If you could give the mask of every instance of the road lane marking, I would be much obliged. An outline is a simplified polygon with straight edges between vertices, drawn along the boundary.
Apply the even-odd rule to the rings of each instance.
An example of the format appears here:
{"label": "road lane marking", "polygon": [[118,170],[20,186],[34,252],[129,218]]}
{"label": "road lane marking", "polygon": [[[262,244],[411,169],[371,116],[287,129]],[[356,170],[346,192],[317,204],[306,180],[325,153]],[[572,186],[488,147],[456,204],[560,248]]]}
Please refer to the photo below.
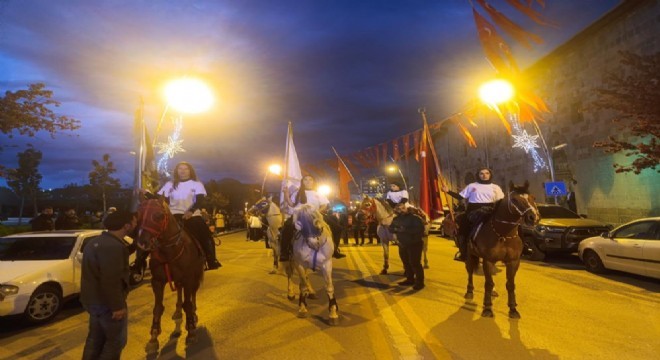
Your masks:
{"label": "road lane marking", "polygon": [[[418,353],[417,348],[410,336],[408,335],[385,296],[381,291],[371,289],[367,289],[376,305],[376,309],[380,309],[380,315],[390,336],[393,341],[393,346],[399,353],[401,359],[422,359],[421,355]],[[367,266],[363,260],[364,259],[372,265],[372,268],[376,268],[374,263],[369,259],[368,255],[362,254],[358,251],[349,251],[353,256],[350,257],[363,277],[374,274]]]}

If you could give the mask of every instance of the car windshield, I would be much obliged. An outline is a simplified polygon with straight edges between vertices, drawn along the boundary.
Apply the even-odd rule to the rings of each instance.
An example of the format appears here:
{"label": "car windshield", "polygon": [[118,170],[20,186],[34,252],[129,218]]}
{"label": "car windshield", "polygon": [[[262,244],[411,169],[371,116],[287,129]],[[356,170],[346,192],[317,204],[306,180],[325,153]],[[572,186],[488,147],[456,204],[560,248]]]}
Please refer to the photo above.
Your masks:
{"label": "car windshield", "polygon": [[69,258],[76,241],[76,236],[48,237],[33,236],[35,237],[12,237],[0,238],[0,261],[20,261],[43,260],[59,260]]}
{"label": "car windshield", "polygon": [[563,207],[559,206],[538,206],[538,208],[541,218],[550,219],[565,219],[580,218],[579,215]]}

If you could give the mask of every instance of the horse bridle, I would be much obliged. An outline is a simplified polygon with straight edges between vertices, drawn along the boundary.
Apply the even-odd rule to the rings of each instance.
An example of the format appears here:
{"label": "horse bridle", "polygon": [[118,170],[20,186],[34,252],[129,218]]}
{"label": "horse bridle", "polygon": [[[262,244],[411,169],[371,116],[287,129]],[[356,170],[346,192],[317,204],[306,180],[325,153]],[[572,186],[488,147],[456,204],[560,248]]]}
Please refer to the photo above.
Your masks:
{"label": "horse bridle", "polygon": [[520,209],[511,199],[511,194],[514,192],[512,191],[507,194],[507,208],[510,214],[515,214],[511,209],[512,205],[514,210],[515,209],[519,216],[519,219],[515,222],[493,219],[498,222],[518,225],[522,221],[524,214],[530,211],[535,210],[527,198],[520,196],[526,201],[527,207],[522,212]]}
{"label": "horse bridle", "polygon": [[[152,247],[160,248],[161,247],[171,247],[179,245],[182,239],[182,229],[178,222],[176,223],[177,227],[177,233],[169,238],[168,240],[177,237],[177,240],[171,243],[163,244],[158,240],[169,225],[170,218],[164,213],[164,219],[160,224],[152,218],[153,212],[156,210],[153,208],[157,207],[164,210],[158,201],[158,205],[153,205],[148,202],[143,206],[140,207],[144,209],[141,215],[140,228],[144,231],[148,232],[151,236],[150,240]],[[159,200],[150,200],[154,202]],[[148,225],[144,223],[148,221]]]}

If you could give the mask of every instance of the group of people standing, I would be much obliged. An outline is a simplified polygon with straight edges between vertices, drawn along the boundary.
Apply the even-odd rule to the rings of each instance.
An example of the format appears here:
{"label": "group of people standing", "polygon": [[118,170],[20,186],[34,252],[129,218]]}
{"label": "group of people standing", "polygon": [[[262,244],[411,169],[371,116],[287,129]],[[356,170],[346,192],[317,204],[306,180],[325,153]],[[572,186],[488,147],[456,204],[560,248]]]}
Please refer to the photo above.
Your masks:
{"label": "group of people standing", "polygon": [[[47,206],[42,209],[42,212],[32,219],[29,222],[33,231],[73,230],[84,228],[85,225],[78,216],[74,208],[67,208],[56,217],[52,206]],[[102,219],[109,214],[117,209],[111,206],[105,216],[100,211],[90,216],[88,226],[93,229],[103,229]]]}

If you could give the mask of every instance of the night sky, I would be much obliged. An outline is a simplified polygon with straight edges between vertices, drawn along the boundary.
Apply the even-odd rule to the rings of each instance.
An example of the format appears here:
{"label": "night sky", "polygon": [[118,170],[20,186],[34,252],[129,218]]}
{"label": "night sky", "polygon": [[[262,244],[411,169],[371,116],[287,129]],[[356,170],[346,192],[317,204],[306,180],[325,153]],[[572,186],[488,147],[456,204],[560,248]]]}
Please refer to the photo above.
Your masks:
{"label": "night sky", "polygon": [[[151,136],[166,105],[161,91],[166,81],[183,76],[200,77],[213,88],[216,100],[213,109],[203,114],[185,117],[183,134],[185,153],[179,154],[170,164],[183,160],[193,163],[203,181],[232,177],[245,182],[260,183],[268,163],[282,161],[288,120],[293,122],[295,141],[301,164],[332,157],[331,146],[346,154],[392,139],[421,127],[418,107],[426,107],[431,123],[455,112],[474,97],[478,84],[494,75],[480,49],[469,0],[308,0],[174,1],[112,0],[104,1],[0,0],[0,91],[20,90],[35,82],[44,82],[62,104],[55,112],[81,120],[82,127],[76,131],[57,134],[54,139],[44,132],[33,138],[1,138],[0,164],[16,167],[16,155],[29,142],[44,153],[42,188],[60,187],[68,183],[87,184],[92,161],[109,152],[117,167],[122,184],[132,185],[133,115],[142,96],[145,103],[146,119]],[[513,45],[514,55],[523,69],[558,46],[618,5],[620,0],[547,0],[543,15],[559,24],[559,28],[542,27],[521,16],[505,0],[491,0],[492,5],[544,39],[545,43],[531,51]],[[168,121],[159,137],[162,141],[171,129]]]}

